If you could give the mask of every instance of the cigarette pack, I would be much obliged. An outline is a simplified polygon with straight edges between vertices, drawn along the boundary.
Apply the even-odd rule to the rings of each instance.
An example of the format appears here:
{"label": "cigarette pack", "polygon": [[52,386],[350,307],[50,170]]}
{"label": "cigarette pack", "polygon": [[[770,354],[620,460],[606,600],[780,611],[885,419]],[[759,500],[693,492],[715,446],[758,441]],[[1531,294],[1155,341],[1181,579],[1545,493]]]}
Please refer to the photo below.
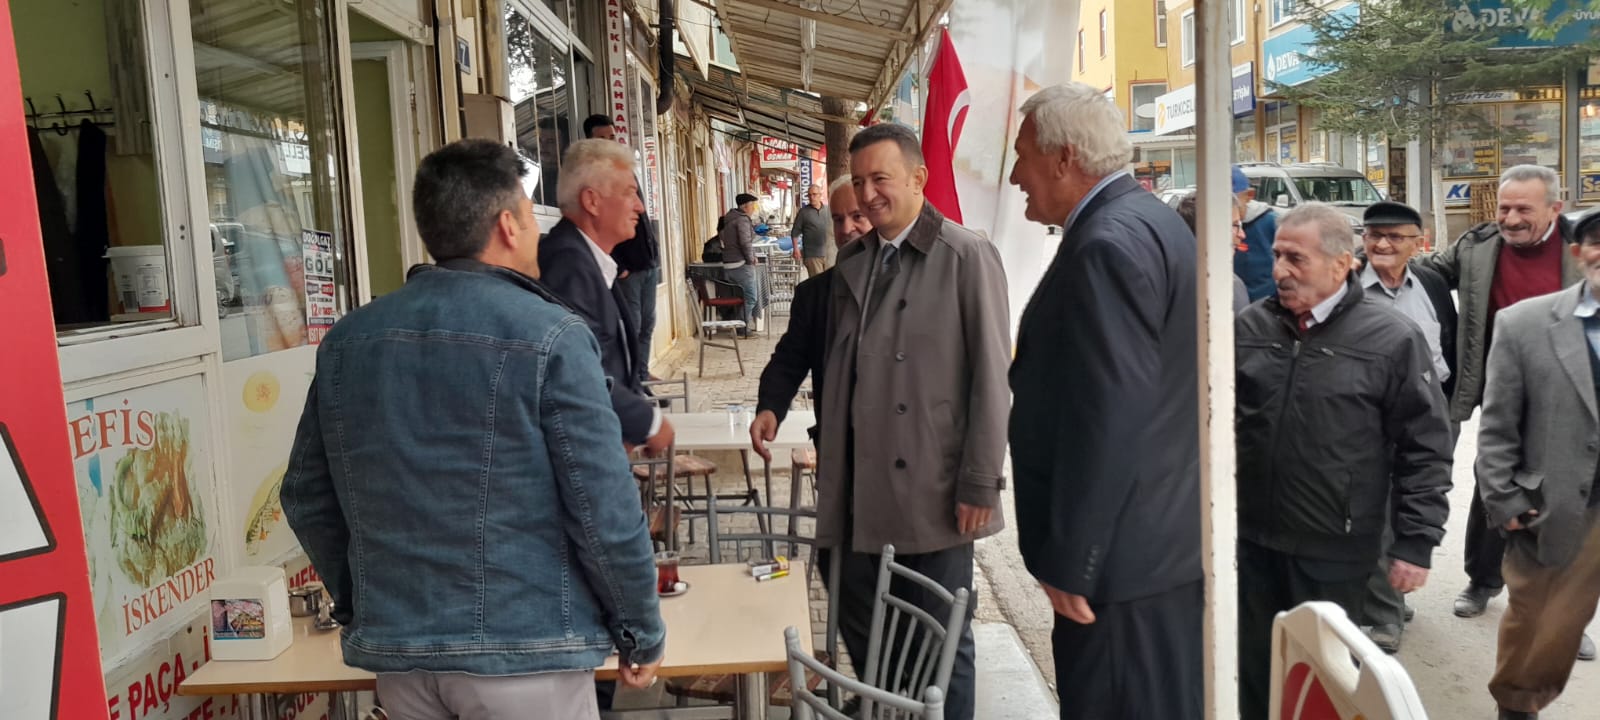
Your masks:
{"label": "cigarette pack", "polygon": [[775,559],[753,559],[748,562],[750,573],[753,577],[757,577],[789,569],[789,563],[786,557],[778,555]]}

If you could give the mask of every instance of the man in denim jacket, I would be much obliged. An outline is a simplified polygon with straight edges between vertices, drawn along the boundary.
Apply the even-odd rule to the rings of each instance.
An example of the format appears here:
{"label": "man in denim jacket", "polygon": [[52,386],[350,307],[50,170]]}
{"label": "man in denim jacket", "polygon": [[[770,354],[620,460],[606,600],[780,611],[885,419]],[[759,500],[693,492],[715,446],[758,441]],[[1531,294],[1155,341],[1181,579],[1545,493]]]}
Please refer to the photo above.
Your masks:
{"label": "man in denim jacket", "polygon": [[486,140],[465,140],[425,157],[414,184],[417,229],[438,266],[419,266],[403,288],[347,315],[325,337],[281,492],[288,521],[333,595],[346,663],[378,673],[378,693],[393,720],[524,718],[533,707],[541,717],[596,718],[593,671],[617,647],[625,685],[649,686],[665,649],[650,542],[608,395],[596,341],[586,325],[536,282],[538,229],[522,181],[527,169],[512,149]]}

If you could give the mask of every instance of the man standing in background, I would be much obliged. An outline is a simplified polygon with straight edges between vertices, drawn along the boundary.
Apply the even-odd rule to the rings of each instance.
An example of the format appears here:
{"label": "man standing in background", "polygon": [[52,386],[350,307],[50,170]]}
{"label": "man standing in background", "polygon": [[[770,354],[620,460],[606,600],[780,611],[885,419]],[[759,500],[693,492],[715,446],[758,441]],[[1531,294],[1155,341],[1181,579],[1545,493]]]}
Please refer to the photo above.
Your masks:
{"label": "man standing in background", "polygon": [[824,205],[824,191],[821,185],[812,185],[808,191],[808,203],[799,210],[795,218],[792,237],[795,257],[801,259],[807,271],[807,277],[816,277],[827,269],[828,211]]}
{"label": "man standing in background", "polygon": [[[641,212],[636,223],[634,235],[616,247],[611,254],[618,268],[616,287],[624,302],[626,311],[631,315],[638,336],[641,358],[637,365],[640,382],[651,379],[648,369],[655,322],[656,290],[661,281],[659,241],[655,225],[646,212]],[[615,130],[612,120],[604,114],[595,114],[585,120],[583,126],[586,138],[615,140]],[[644,184],[638,183],[638,195],[641,206],[648,207],[642,192]]]}

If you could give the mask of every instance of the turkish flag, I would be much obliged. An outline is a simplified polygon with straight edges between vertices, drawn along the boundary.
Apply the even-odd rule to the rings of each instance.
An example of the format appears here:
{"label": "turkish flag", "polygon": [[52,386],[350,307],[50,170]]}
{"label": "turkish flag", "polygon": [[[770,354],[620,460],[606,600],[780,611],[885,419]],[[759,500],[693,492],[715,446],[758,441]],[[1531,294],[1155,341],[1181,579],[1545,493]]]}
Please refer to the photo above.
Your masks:
{"label": "turkish flag", "polygon": [[928,79],[928,93],[923,125],[922,149],[929,172],[929,179],[925,192],[927,199],[947,217],[958,223],[963,222],[953,170],[953,159],[970,102],[970,96],[964,74],[947,29],[943,29],[937,54]]}

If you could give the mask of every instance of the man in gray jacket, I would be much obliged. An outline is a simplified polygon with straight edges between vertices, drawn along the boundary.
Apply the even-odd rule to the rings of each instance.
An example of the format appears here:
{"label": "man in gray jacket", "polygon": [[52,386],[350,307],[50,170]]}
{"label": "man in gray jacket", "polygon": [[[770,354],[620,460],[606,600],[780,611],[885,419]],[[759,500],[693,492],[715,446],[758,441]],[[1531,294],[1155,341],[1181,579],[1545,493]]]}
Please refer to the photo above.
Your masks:
{"label": "man in gray jacket", "polygon": [[[922,195],[928,174],[916,135],[904,126],[887,123],[862,130],[850,144],[850,161],[855,193],[875,229],[840,252],[830,289],[829,324],[832,339],[827,355],[822,413],[818,484],[818,541],[824,548],[846,547],[841,567],[840,627],[851,657],[865,657],[879,552],[886,543],[895,546],[895,559],[952,590],[972,587],[973,540],[999,532],[1004,522],[995,508],[1002,486],[1009,394],[1006,375],[1011,351],[1006,281],[997,249],[973,232],[944,218]],[[946,718],[969,720],[974,714],[975,652],[969,623],[962,634],[947,697]],[[943,614],[937,599],[915,592],[907,599]]]}
{"label": "man in gray jacket", "polygon": [[1503,572],[1509,592],[1508,608],[1501,621],[1496,669],[1488,687],[1505,719],[1534,718],[1561,693],[1569,677],[1586,627],[1600,599],[1600,460],[1600,419],[1595,398],[1600,387],[1600,214],[1591,213],[1578,223],[1575,234],[1582,241],[1576,252],[1587,279],[1571,288],[1518,303],[1502,312],[1496,319],[1480,428],[1477,479],[1486,514],[1492,526],[1509,534]]}
{"label": "man in gray jacket", "polygon": [[745,303],[743,307],[743,319],[747,325],[739,331],[740,337],[748,337],[755,328],[755,322],[760,314],[760,287],[756,269],[757,261],[753,247],[754,239],[754,227],[752,217],[759,206],[759,197],[746,193],[740,193],[736,198],[736,206],[726,214],[719,235],[723,260],[724,276],[742,289]]}

